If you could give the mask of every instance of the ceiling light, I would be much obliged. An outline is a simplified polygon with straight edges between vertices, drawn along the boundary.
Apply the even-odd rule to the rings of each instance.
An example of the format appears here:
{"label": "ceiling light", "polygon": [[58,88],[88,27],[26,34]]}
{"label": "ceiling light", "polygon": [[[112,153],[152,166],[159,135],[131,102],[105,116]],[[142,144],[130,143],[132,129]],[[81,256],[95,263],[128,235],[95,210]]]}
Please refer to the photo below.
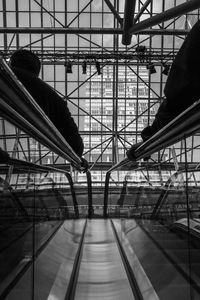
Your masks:
{"label": "ceiling light", "polygon": [[69,61],[68,60],[65,64],[66,69],[66,73],[72,73],[72,63]]}
{"label": "ceiling light", "polygon": [[95,63],[98,75],[101,75],[100,63],[97,61],[95,61]]}
{"label": "ceiling light", "polygon": [[87,65],[86,61],[83,61],[82,66],[82,74],[87,74]]}
{"label": "ceiling light", "polygon": [[163,74],[167,76],[169,73],[170,69],[170,65],[167,65],[163,64],[164,70],[163,68],[162,74]]}
{"label": "ceiling light", "polygon": [[148,69],[150,74],[153,74],[157,72],[154,65],[151,63],[148,65],[147,64],[147,69]]}

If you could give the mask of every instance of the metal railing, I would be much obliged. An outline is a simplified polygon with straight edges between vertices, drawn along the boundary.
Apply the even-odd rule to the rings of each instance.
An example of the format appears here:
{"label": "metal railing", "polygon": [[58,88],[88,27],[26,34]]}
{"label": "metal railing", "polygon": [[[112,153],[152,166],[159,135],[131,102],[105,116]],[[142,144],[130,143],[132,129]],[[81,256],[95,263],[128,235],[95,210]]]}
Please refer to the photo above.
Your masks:
{"label": "metal railing", "polygon": [[[82,160],[74,151],[54,125],[20,82],[9,67],[4,60],[0,58],[0,115],[12,124],[28,134],[49,149],[65,159],[75,166],[76,169],[80,171],[86,171],[88,186],[89,203],[88,204],[88,214],[91,218],[92,210],[92,200],[91,177],[90,171],[83,166]],[[16,165],[30,166],[28,162],[13,159],[9,159],[9,164]],[[53,168],[53,169],[63,173],[64,172],[70,183],[70,187],[72,184],[72,179],[70,174],[60,169]],[[34,168],[42,169],[41,165],[35,165]]]}
{"label": "metal railing", "polygon": [[[194,104],[184,111],[164,127],[155,134],[148,140],[139,146],[135,151],[135,161],[136,161],[149,156],[154,153],[164,148],[174,144],[185,138],[190,136],[199,130],[200,130],[200,100],[194,103]],[[110,176],[112,171],[119,169],[124,166],[131,162],[126,158],[120,162],[109,169],[106,174],[104,196],[104,217],[107,217],[108,195],[109,189],[109,182]],[[132,169],[135,169],[133,164]],[[135,167],[137,167],[136,163]]]}
{"label": "metal railing", "polygon": [[160,212],[165,204],[167,200],[168,195],[170,190],[170,188],[173,182],[177,179],[178,175],[182,174],[188,172],[186,173],[193,172],[191,173],[200,172],[200,169],[189,168],[186,170],[180,170],[174,173],[168,180],[165,184],[158,199],[156,204],[150,217],[151,219],[155,219],[158,218]]}
{"label": "metal railing", "polygon": [[20,82],[2,58],[0,60],[0,115],[37,140],[54,152],[62,157],[74,165],[81,170],[81,159],[73,150],[51,121],[45,114],[43,111]]}
{"label": "metal railing", "polygon": [[78,203],[76,197],[76,195],[73,184],[73,181],[70,173],[64,170],[52,167],[45,166],[39,165],[21,160],[15,159],[10,158],[8,162],[6,163],[8,164],[19,168],[24,170],[22,171],[28,170],[30,173],[30,171],[35,172],[58,172],[64,174],[68,180],[72,197],[73,204],[76,217],[78,218],[79,216]]}

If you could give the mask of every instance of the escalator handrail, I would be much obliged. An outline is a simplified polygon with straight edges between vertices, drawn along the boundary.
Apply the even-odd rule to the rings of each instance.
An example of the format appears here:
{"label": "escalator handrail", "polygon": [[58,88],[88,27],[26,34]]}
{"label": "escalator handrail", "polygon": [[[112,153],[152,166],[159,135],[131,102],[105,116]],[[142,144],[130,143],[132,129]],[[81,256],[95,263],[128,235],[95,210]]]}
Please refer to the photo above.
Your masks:
{"label": "escalator handrail", "polygon": [[[163,206],[166,202],[168,194],[170,189],[171,183],[176,179],[178,175],[183,173],[187,171],[183,169],[184,170],[179,170],[174,173],[167,181],[164,186],[164,188],[159,197],[156,204],[155,205],[152,213],[150,217],[150,219],[155,219],[157,218],[159,213]],[[193,168],[189,169],[188,167],[187,172],[191,172],[195,173],[196,172],[200,172],[200,169]]]}
{"label": "escalator handrail", "polygon": [[[198,100],[169,123],[155,134],[148,140],[140,145],[135,151],[135,161],[136,161],[149,156],[154,153],[162,149],[180,141],[182,139],[190,136],[196,132],[200,129],[200,100]],[[104,201],[104,217],[107,217],[108,193],[109,185],[109,179],[111,172],[112,172],[129,163],[130,163],[130,159],[126,158],[125,159],[116,164],[107,171],[106,176],[105,184]]]}
{"label": "escalator handrail", "polygon": [[93,208],[92,192],[92,183],[91,174],[90,170],[87,170],[86,174],[87,178],[88,195],[88,218],[92,218],[93,216],[94,211]]}
{"label": "escalator handrail", "polygon": [[74,151],[54,125],[20,82],[4,60],[0,57],[0,95],[1,99],[0,103],[1,113],[2,117],[4,117],[24,131],[31,135],[32,137],[40,142],[51,150],[65,159],[77,167],[78,170],[82,170],[82,163],[81,159]]}
{"label": "escalator handrail", "polygon": [[[174,119],[156,133],[148,140],[140,145],[135,151],[135,159],[136,161],[149,156],[154,153],[175,143],[176,143],[185,137],[189,137],[200,129],[200,121],[199,123],[200,115],[200,99],[180,114]],[[128,158],[125,159],[116,164],[107,171],[111,172],[130,162]]]}
{"label": "escalator handrail", "polygon": [[144,300],[144,298],[139,287],[136,279],[132,268],[126,255],[125,251],[123,247],[123,244],[118,235],[118,233],[116,229],[112,219],[110,220],[111,224],[111,225],[115,239],[120,255],[123,264],[132,290],[134,297],[134,299],[140,300]]}
{"label": "escalator handrail", "polygon": [[[57,168],[50,166],[39,165],[21,160],[12,158],[11,157],[7,163],[7,164],[15,166],[20,166],[24,168],[24,169],[28,169],[29,171],[52,172],[58,172],[64,174],[68,180],[70,187],[72,198],[74,209],[77,219],[79,216],[78,203],[76,198],[76,194],[74,188],[72,177],[70,173],[62,169]],[[89,172],[88,170],[87,172]]]}
{"label": "escalator handrail", "polygon": [[[22,160],[11,158],[10,158],[8,162],[8,164],[9,164],[33,171],[48,172],[59,172],[65,174],[69,182],[73,201],[74,208],[76,213],[77,217],[79,216],[78,203],[76,197],[76,193],[75,193],[73,181],[70,173],[63,169],[50,166],[34,164],[35,163],[27,162]],[[87,183],[88,197],[88,217],[92,219],[93,213],[93,209],[92,190],[92,186],[91,173],[89,169],[86,172]]]}
{"label": "escalator handrail", "polygon": [[73,300],[75,296],[77,282],[79,273],[82,256],[83,249],[84,243],[85,235],[87,224],[87,220],[85,220],[85,221],[78,248],[73,265],[73,268],[71,274],[70,279],[65,297],[64,299],[66,300],[70,299]]}

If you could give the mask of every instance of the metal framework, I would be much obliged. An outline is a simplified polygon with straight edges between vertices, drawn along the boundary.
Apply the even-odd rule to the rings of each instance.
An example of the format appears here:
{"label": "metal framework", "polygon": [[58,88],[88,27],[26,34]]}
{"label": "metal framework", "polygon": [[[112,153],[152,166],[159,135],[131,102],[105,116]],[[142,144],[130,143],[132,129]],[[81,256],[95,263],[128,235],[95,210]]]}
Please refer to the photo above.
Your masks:
{"label": "metal framework", "polygon": [[[145,49],[144,53],[137,52],[137,48],[126,52],[117,52],[115,51],[107,53],[102,51],[79,51],[75,52],[62,50],[36,50],[35,52],[39,58],[43,60],[43,64],[60,64],[58,63],[64,64],[68,60],[72,61],[74,65],[75,64],[80,64],[85,61],[89,64],[93,64],[96,60],[100,60],[101,63],[112,64],[116,62],[123,64],[123,65],[127,63],[132,64],[140,63],[140,65],[145,64],[152,62],[157,65],[161,65],[164,62],[172,63],[175,57],[177,51],[175,49],[173,52],[168,50],[161,51],[157,49]],[[9,50],[6,52],[0,49],[0,54],[5,60],[9,60],[10,57],[14,51]]]}
{"label": "metal framework", "polygon": [[[171,64],[186,35],[192,26],[199,18],[200,0],[181,1],[175,0],[148,1],[90,0],[83,1],[75,0],[71,1],[17,0],[13,1],[0,0],[0,54],[7,62],[12,52],[20,48],[27,48],[37,53],[42,62],[41,78],[51,85],[63,98],[67,99],[69,107],[83,137],[85,148],[84,156],[89,162],[91,166],[92,181],[98,184],[105,181],[105,166],[115,164],[126,157],[126,151],[132,143],[140,141],[140,132],[147,125],[151,123],[163,96],[163,89],[167,76],[163,72],[166,66]],[[43,164],[65,164],[65,160],[49,150],[1,117],[0,122],[0,147],[9,152],[12,157]],[[198,133],[187,140],[188,148],[188,162],[197,163],[200,144]],[[174,157],[170,148],[165,148],[152,158],[152,162],[168,162],[173,165]],[[180,164],[185,162],[185,149],[182,141],[174,145],[177,160]],[[156,73],[150,74],[147,68],[150,63],[156,67]],[[72,64],[72,73],[66,73],[66,65],[68,61]],[[86,177],[79,174],[77,181],[82,183]],[[145,52],[141,53],[137,51],[139,46],[144,46]],[[123,181],[124,172],[116,180]],[[85,70],[82,69],[85,61]]]}

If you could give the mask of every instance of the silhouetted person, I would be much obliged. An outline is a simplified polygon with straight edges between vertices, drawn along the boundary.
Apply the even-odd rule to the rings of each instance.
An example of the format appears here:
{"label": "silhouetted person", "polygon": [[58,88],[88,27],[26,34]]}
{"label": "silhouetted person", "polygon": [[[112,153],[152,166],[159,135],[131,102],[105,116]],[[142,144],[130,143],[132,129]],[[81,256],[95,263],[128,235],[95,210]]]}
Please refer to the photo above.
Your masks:
{"label": "silhouetted person", "polygon": [[[196,101],[200,99],[200,21],[198,21],[193,27],[188,34],[176,56],[171,67],[165,86],[164,90],[165,98],[159,108],[152,125],[147,127],[142,130],[141,135],[143,142],[147,140],[158,131],[178,115],[190,106]],[[127,157],[131,160],[135,160],[135,155],[134,157],[135,149],[142,143],[139,143],[132,146],[127,152]]]}
{"label": "silhouetted person", "polygon": [[78,129],[73,119],[69,110],[66,102],[54,91],[52,87],[43,81],[39,78],[38,78],[41,66],[39,58],[32,52],[28,50],[19,50],[14,52],[10,60],[10,66],[13,71],[17,77],[34,99],[42,109],[69,144],[79,157],[81,157],[83,153],[84,146],[83,145],[83,141],[78,131]]}

